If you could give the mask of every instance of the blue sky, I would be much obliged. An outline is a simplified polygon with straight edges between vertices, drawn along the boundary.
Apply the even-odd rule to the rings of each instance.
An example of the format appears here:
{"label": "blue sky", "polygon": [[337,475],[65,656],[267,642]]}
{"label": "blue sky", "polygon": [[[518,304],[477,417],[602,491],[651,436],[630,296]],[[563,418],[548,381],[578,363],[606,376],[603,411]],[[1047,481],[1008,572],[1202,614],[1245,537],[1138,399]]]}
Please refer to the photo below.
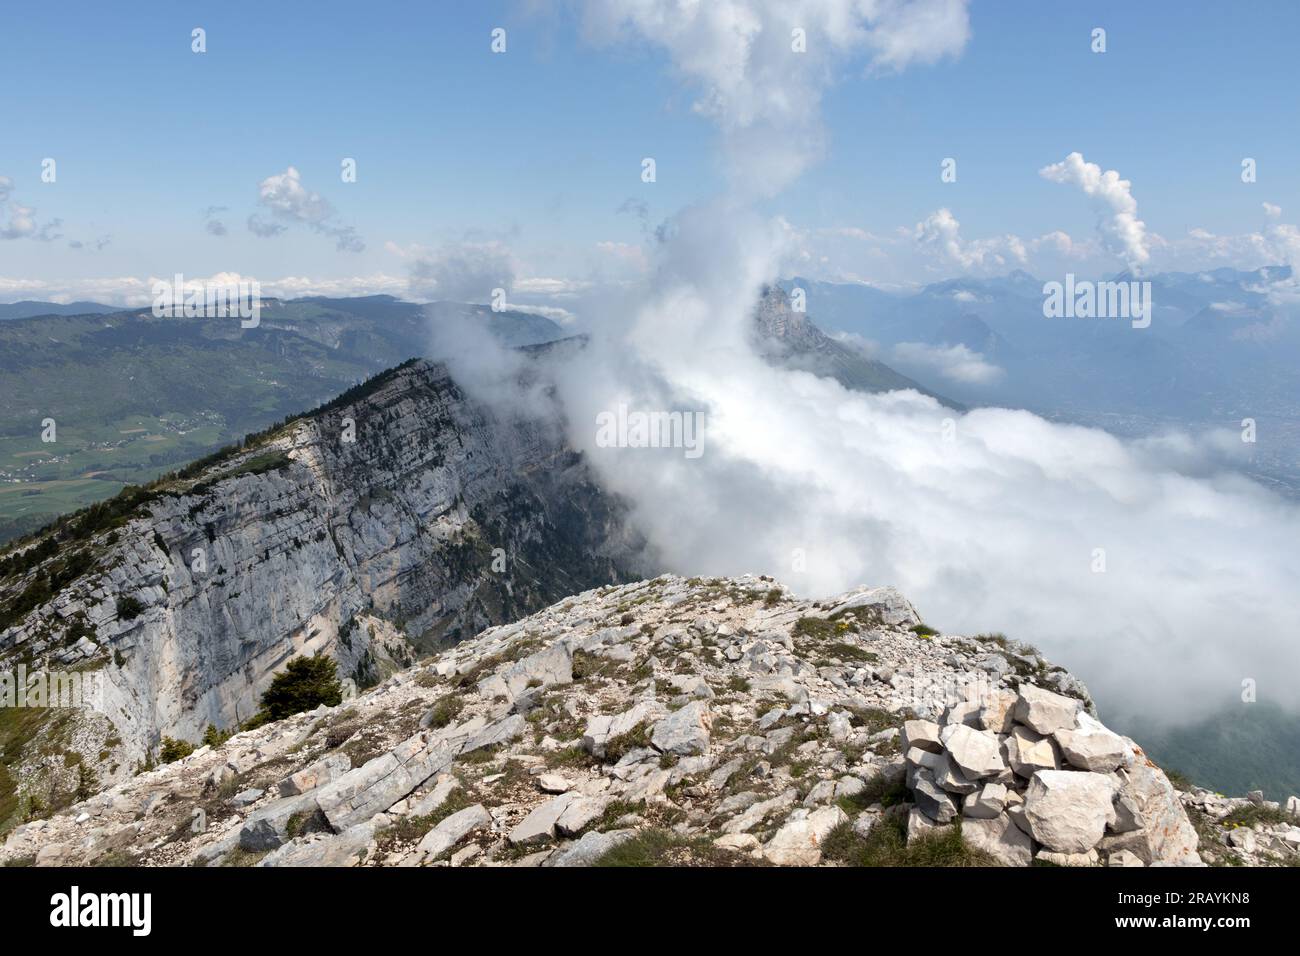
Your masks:
{"label": "blue sky", "polygon": [[[643,269],[650,242],[637,216],[618,211],[627,199],[646,203],[650,226],[725,188],[715,125],[691,109],[699,90],[676,73],[667,54],[645,43],[594,44],[583,37],[582,11],[564,4],[380,3],[363,4],[139,3],[123,9],[90,2],[32,5],[15,12],[0,41],[0,76],[10,93],[0,125],[0,174],[13,182],[0,225],[20,234],[0,242],[0,298],[111,298],[125,277],[236,273],[262,278],[301,277],[303,290],[401,291],[414,263],[464,243],[508,257],[520,289],[543,287],[537,280],[593,281]],[[1038,274],[1075,266],[1041,248],[1019,260],[1001,253],[1006,235],[1028,242],[1057,231],[1070,235],[1079,271],[1115,271],[1124,263],[1098,244],[1098,212],[1081,190],[1044,179],[1037,171],[1074,151],[1131,181],[1138,216],[1154,236],[1151,268],[1253,267],[1276,253],[1261,231],[1295,219],[1300,130],[1293,121],[1300,83],[1293,50],[1300,8],[1290,3],[1228,4],[977,2],[970,7],[970,38],[958,56],[896,72],[871,71],[862,57],[839,61],[820,107],[829,147],[821,161],[763,207],[787,221],[804,253],[801,271],[894,285],[1022,266]],[[353,229],[365,251],[339,251],[330,234],[293,222],[275,238],[258,238],[245,223],[259,208],[259,184],[291,167],[331,208],[327,227]],[[917,225],[942,208],[960,223],[960,243],[989,241],[988,256],[917,243]],[[1246,155],[1259,161],[1259,182],[1242,184],[1239,164]],[[507,54],[489,52],[490,30],[508,29]],[[939,162],[957,159],[958,182],[940,183]],[[342,158],[358,160],[358,182],[340,182]],[[1090,52],[1090,30],[1107,29],[1107,53]],[[208,53],[191,53],[190,30],[206,29]],[[654,185],[639,180],[643,155],[658,162]],[[39,181],[45,157],[58,161],[57,183]],[[227,230],[218,237],[205,229],[208,208]],[[830,230],[861,230],[875,238],[834,236]],[[25,211],[33,229],[13,228]],[[1189,241],[1190,229],[1214,238]]]}

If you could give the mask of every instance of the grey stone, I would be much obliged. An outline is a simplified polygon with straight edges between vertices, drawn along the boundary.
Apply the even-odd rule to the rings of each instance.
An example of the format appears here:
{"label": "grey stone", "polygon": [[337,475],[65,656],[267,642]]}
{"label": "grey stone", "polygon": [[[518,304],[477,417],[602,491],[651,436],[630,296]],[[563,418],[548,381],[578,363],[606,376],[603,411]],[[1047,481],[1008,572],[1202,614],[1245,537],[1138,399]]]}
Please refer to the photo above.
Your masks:
{"label": "grey stone", "polygon": [[706,751],[709,745],[712,716],[705,701],[695,700],[664,718],[654,726],[651,737],[651,743],[659,751],[683,756]]}
{"label": "grey stone", "polygon": [[547,867],[581,867],[594,865],[602,857],[611,850],[635,836],[634,830],[615,830],[606,832],[588,832],[578,840],[560,847],[546,859],[542,866]]}
{"label": "grey stone", "polygon": [[997,736],[989,731],[978,730],[964,724],[945,728],[944,735],[948,756],[968,779],[976,780],[997,775],[1007,768]]}
{"label": "grey stone", "polygon": [[492,818],[488,811],[479,803],[450,815],[443,819],[420,840],[415,852],[422,861],[433,861],[457,845],[474,830],[492,825]]}
{"label": "grey stone", "polygon": [[367,821],[348,828],[339,834],[315,833],[294,839],[268,854],[257,865],[263,867],[345,867],[358,865],[375,850],[374,826],[373,821]]}
{"label": "grey stone", "polygon": [[970,796],[963,804],[963,818],[992,819],[1002,815],[1006,802],[1007,788],[1001,784],[993,783],[986,783],[978,794]]}
{"label": "grey stone", "polygon": [[467,754],[482,749],[499,746],[511,742],[521,736],[526,725],[526,717],[515,712],[489,725],[467,740],[460,749],[460,754]]}
{"label": "grey stone", "polygon": [[478,683],[477,688],[482,695],[489,698],[503,695],[512,701],[521,696],[531,684],[539,688],[572,683],[572,658],[570,649],[562,642],[556,642],[548,647],[503,668]]}
{"label": "grey stone", "polygon": [[573,789],[573,783],[562,775],[554,773],[544,773],[537,777],[537,786],[542,792],[550,794],[560,794]]}
{"label": "grey stone", "polygon": [[902,733],[901,748],[905,753],[913,748],[937,754],[942,752],[943,747],[940,738],[940,728],[937,723],[925,720],[909,720],[904,722]]}
{"label": "grey stone", "polygon": [[255,812],[244,821],[239,832],[239,844],[242,849],[252,852],[275,849],[289,840],[287,829],[290,819],[299,814],[309,814],[315,811],[315,803],[310,793],[280,799]]}
{"label": "grey stone", "polygon": [[951,797],[939,787],[930,771],[923,768],[917,772],[913,796],[917,807],[931,819],[940,824],[947,824],[957,815],[956,807]]}
{"label": "grey stone", "polygon": [[589,719],[583,737],[583,747],[594,756],[602,758],[605,754],[605,743],[622,736],[641,724],[655,720],[663,714],[663,708],[654,701],[638,701],[633,707],[617,715],[598,715]]}
{"label": "grey stone", "polygon": [[833,829],[840,824],[848,821],[847,815],[837,806],[830,806],[812,811],[802,809],[794,811],[763,849],[763,853],[767,860],[778,865],[815,866],[820,862],[823,842]]}
{"label": "grey stone", "polygon": [[303,793],[336,779],[351,769],[351,761],[347,754],[339,752],[331,753],[280,781],[278,788],[281,796],[290,796]]}
{"label": "grey stone", "polygon": [[1041,848],[1035,856],[1035,861],[1062,867],[1091,867],[1098,866],[1100,861],[1098,852],[1095,848],[1075,853],[1056,851],[1046,848]]}
{"label": "grey stone", "polygon": [[450,766],[453,754],[451,748],[422,731],[398,745],[391,751],[376,758],[309,793],[315,795],[315,801],[335,831],[341,831],[388,809],[426,780]]}
{"label": "grey stone", "polygon": [[1130,748],[1122,737],[1108,730],[1085,713],[1081,713],[1079,717],[1080,729],[1074,730],[1064,729],[1056,731],[1054,735],[1067,761],[1073,766],[1086,770],[1101,773],[1109,773],[1128,763],[1131,755]]}
{"label": "grey stone", "polygon": [[264,790],[256,788],[250,788],[236,794],[231,798],[230,803],[237,807],[241,807],[246,806],[255,802],[264,794]]}
{"label": "grey stone", "polygon": [[609,803],[608,799],[596,796],[579,796],[572,800],[556,820],[555,827],[557,834],[568,837],[574,837],[602,816]]}
{"label": "grey stone", "polygon": [[1029,866],[1033,860],[1032,839],[1004,813],[991,817],[963,817],[961,828],[963,842],[994,857],[1001,864],[1007,866]]}
{"label": "grey stone", "polygon": [[1025,799],[1025,815],[1035,840],[1050,850],[1066,853],[1085,853],[1095,847],[1104,835],[1107,825],[1114,820],[1113,785],[1108,777],[1086,772],[1060,771],[1038,771],[1031,780]]}
{"label": "grey stone", "polygon": [[556,836],[556,826],[561,816],[580,795],[570,792],[558,796],[536,807],[517,825],[511,830],[507,838],[513,846],[530,846],[546,844],[553,841]]}
{"label": "grey stone", "polygon": [[1004,742],[1007,761],[1016,775],[1028,779],[1041,770],[1059,770],[1061,766],[1058,746],[1052,737],[1041,735],[1028,728],[1016,726]]}
{"label": "grey stone", "polygon": [[1059,730],[1072,729],[1076,726],[1078,714],[1082,707],[1081,701],[1063,696],[1030,684],[1021,684],[1015,711],[1015,719],[1040,734],[1049,735]]}
{"label": "grey stone", "polygon": [[931,771],[935,782],[943,789],[948,792],[963,795],[974,793],[980,787],[979,783],[967,777],[954,762],[950,754],[939,755],[933,766],[926,768]]}

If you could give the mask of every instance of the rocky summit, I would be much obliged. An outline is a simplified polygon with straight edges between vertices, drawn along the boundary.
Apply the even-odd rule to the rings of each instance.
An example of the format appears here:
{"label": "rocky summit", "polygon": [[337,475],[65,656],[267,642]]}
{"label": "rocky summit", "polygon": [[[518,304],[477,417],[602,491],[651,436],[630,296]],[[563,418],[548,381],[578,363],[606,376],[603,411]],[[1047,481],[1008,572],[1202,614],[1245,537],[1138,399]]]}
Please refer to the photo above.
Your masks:
{"label": "rocky summit", "polygon": [[[1199,791],[1181,795],[1136,743],[1104,727],[1083,684],[1030,649],[997,636],[937,634],[893,588],[863,588],[820,603],[798,600],[769,578],[699,579],[665,577],[586,591],[515,623],[492,627],[350,699],[248,730],[12,830],[0,852],[5,864],[187,866],[452,866],[976,864],[997,865],[1196,865],[1234,845],[1258,862],[1295,861],[1293,832],[1265,820],[1269,808],[1259,800],[1254,817]],[[1216,827],[1210,813],[1237,814],[1238,827]],[[1268,836],[1220,837],[1263,828]]]}

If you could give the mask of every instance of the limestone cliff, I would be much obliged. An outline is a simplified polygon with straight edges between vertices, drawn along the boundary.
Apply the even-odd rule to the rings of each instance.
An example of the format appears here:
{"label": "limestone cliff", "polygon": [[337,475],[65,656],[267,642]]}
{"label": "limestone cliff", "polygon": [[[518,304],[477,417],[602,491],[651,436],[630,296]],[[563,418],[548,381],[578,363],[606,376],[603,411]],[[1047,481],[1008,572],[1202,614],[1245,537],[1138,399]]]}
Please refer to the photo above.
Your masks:
{"label": "limestone cliff", "polygon": [[501,422],[466,397],[440,365],[418,361],[384,374],[314,412],[258,437],[245,447],[67,520],[0,566],[0,652],[4,665],[84,674],[102,718],[55,712],[57,725],[6,730],[32,759],[10,762],[9,778],[27,777],[52,755],[77,753],[75,774],[50,784],[37,803],[66,802],[87,759],[100,783],[120,779],[154,750],[162,734],[196,741],[209,723],[225,728],[250,717],[274,670],[293,654],[328,653],[363,687],[433,648],[527,613],[586,587],[621,579],[635,560],[636,544],[623,533],[618,507],[591,483],[585,466],[556,433],[529,421]]}

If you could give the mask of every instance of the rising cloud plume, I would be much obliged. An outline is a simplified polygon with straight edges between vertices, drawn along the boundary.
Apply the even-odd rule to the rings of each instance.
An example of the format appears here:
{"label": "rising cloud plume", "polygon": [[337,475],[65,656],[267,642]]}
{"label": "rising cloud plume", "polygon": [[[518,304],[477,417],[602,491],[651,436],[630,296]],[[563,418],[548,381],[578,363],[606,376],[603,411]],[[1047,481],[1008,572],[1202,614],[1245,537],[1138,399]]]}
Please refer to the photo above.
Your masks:
{"label": "rising cloud plume", "polygon": [[[1300,609],[1285,597],[1300,572],[1293,541],[1300,535],[1300,511],[1263,488],[1223,470],[1184,474],[1188,450],[1166,455],[1169,446],[1131,445],[1099,430],[1054,424],[1027,412],[990,408],[958,413],[915,391],[865,395],[813,374],[770,367],[750,347],[752,316],[761,291],[789,266],[790,231],[751,208],[755,180],[782,185],[807,155],[773,166],[761,157],[737,174],[731,194],[682,210],[662,232],[647,279],[607,309],[589,344],[555,372],[557,413],[606,486],[623,496],[663,567],[686,574],[771,573],[806,594],[826,595],[865,583],[898,585],[941,628],[968,635],[995,628],[1034,644],[1090,681],[1105,705],[1119,712],[1167,717],[1183,710],[1188,697],[1226,703],[1251,679],[1276,702],[1300,704],[1300,654],[1292,638],[1300,626]],[[665,24],[661,4],[609,4],[601,20],[634,25],[669,51],[677,72],[705,91],[701,108],[717,120],[728,148],[744,142],[759,122],[795,140],[815,120],[821,78],[799,63],[751,56],[756,35],[789,21],[766,6],[750,21],[721,20],[691,39]],[[706,454],[696,459],[644,449],[599,447],[595,438],[599,414],[619,407],[700,410],[707,416]],[[1112,237],[1135,262],[1144,257],[1143,232],[1125,182],[1074,157],[1048,176],[1077,181],[1109,208]],[[896,36],[917,36],[936,5],[894,5]],[[840,13],[849,32],[872,30],[852,17],[860,5],[818,5],[827,25]],[[783,81],[803,101],[771,104]],[[541,407],[534,395],[513,409]],[[755,81],[754,94],[730,95]]]}
{"label": "rising cloud plume", "polygon": [[1099,212],[1098,228],[1108,249],[1123,260],[1131,270],[1138,272],[1150,259],[1150,243],[1144,222],[1137,217],[1137,204],[1131,192],[1132,182],[1121,178],[1116,170],[1103,171],[1097,164],[1086,162],[1080,152],[1072,152],[1061,162],[1042,167],[1039,172],[1040,176],[1052,182],[1077,186],[1093,200]]}

